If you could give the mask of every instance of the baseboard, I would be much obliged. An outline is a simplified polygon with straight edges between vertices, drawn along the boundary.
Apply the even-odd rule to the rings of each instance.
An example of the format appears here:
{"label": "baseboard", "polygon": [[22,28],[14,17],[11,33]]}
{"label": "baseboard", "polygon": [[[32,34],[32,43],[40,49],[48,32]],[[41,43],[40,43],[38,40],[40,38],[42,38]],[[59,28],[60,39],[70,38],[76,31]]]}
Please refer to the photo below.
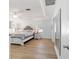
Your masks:
{"label": "baseboard", "polygon": [[50,38],[39,38],[42,39],[52,39]]}
{"label": "baseboard", "polygon": [[59,53],[57,52],[59,52],[56,46],[54,46],[57,57],[57,59],[60,59]]}

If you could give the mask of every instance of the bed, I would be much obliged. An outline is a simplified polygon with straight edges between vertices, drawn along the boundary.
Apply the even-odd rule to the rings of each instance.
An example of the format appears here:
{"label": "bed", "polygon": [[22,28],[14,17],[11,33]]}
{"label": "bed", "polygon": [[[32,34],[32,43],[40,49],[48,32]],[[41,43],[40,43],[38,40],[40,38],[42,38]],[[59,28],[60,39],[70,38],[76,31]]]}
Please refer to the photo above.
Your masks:
{"label": "bed", "polygon": [[25,44],[23,43],[33,38],[34,36],[34,32],[32,27],[31,26],[27,26],[21,31],[19,31],[15,33],[9,35],[10,39],[10,43],[18,44],[23,45]]}

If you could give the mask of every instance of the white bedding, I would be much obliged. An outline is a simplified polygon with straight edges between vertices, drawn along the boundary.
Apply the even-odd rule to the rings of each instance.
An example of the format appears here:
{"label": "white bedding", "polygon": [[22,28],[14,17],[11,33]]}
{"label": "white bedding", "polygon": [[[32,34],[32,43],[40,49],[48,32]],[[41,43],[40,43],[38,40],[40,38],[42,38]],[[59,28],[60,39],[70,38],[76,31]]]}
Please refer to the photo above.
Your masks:
{"label": "white bedding", "polygon": [[33,35],[34,33],[33,28],[30,27],[32,26],[26,26],[25,28],[17,30],[9,30],[10,34],[10,42],[12,43],[24,45],[24,41],[25,42],[31,39],[32,37],[33,39]]}
{"label": "white bedding", "polygon": [[10,36],[10,42],[12,43],[24,45],[24,41],[25,42],[31,39],[32,37],[33,39],[33,33],[35,32],[31,31],[21,31],[23,32],[18,32],[18,33]]}
{"label": "white bedding", "polygon": [[34,32],[32,30],[30,31],[24,31],[20,32],[20,34],[24,34],[26,37],[32,35],[33,35]]}

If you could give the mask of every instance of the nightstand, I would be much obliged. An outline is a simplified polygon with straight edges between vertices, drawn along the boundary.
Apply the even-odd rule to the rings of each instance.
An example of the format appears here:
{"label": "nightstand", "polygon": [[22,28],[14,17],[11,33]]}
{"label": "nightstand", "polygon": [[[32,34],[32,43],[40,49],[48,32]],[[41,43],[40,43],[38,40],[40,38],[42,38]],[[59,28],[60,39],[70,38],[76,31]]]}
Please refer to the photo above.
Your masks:
{"label": "nightstand", "polygon": [[38,39],[37,40],[41,38],[41,34],[43,31],[44,30],[41,29],[37,30],[34,34],[34,39]]}

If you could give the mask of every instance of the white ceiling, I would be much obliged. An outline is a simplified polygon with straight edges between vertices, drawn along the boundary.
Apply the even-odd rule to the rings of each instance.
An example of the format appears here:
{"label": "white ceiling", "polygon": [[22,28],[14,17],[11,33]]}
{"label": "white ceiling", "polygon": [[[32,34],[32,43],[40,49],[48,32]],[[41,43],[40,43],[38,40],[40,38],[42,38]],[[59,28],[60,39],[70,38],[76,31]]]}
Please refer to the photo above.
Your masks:
{"label": "white ceiling", "polygon": [[43,16],[43,13],[42,8],[40,2],[40,0],[9,0],[9,4],[10,12],[14,12],[21,13],[26,15],[28,13],[24,10],[30,8],[31,9],[30,13],[33,15],[38,16]]}

